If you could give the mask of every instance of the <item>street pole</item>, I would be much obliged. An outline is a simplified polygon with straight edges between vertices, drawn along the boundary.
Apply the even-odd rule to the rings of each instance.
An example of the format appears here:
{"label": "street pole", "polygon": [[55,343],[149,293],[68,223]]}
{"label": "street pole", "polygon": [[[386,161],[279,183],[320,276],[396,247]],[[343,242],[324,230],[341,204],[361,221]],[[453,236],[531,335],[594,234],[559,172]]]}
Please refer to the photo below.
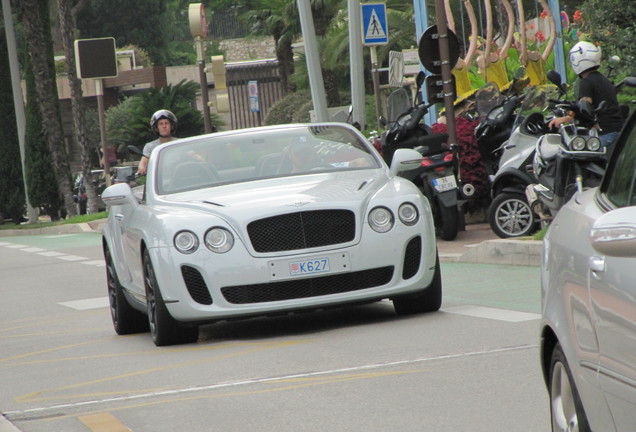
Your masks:
{"label": "street pole", "polygon": [[318,50],[313,19],[309,0],[297,0],[302,32],[304,43],[305,55],[310,84],[313,105],[317,122],[329,121],[324,84]]}
{"label": "street pole", "polygon": [[197,36],[195,39],[200,82],[202,99],[204,123],[205,132],[209,133],[213,132],[211,123],[208,90],[207,79],[204,56],[204,41],[201,36]]}
{"label": "street pole", "polygon": [[95,81],[95,85],[98,108],[98,114],[100,130],[100,135],[102,150],[102,157],[104,170],[105,182],[107,187],[111,185],[110,172],[110,162],[108,157],[107,146],[105,116],[104,94],[103,87],[103,79],[97,78]]}
{"label": "street pole", "polygon": [[14,104],[22,171],[24,189],[29,223],[36,223],[38,220],[38,209],[31,206],[28,193],[27,181],[25,165],[25,132],[26,128],[25,109],[20,80],[19,63],[17,57],[15,34],[13,23],[10,0],[2,0],[2,6],[9,59]]}
{"label": "street pole", "polygon": [[447,19],[443,0],[436,0],[436,14],[437,28],[439,35],[439,44],[441,67],[441,72],[443,83],[444,102],[447,131],[449,137],[448,142],[450,146],[456,146],[456,125],[454,109],[454,89],[452,83],[452,72],[451,70],[454,65],[450,65],[450,57]]}
{"label": "street pole", "polygon": [[366,117],[365,113],[366,109],[364,78],[363,50],[361,37],[362,31],[362,27],[361,8],[359,0],[348,0],[349,33],[350,63],[350,82],[352,98],[352,121],[360,124],[362,130],[366,130]]}
{"label": "street pole", "polygon": [[377,47],[372,45],[370,48],[371,65],[372,77],[375,99],[376,119],[376,127],[379,131],[382,127],[380,123],[380,118],[382,114],[382,110],[381,105],[382,104],[380,90],[380,81],[378,68]]}

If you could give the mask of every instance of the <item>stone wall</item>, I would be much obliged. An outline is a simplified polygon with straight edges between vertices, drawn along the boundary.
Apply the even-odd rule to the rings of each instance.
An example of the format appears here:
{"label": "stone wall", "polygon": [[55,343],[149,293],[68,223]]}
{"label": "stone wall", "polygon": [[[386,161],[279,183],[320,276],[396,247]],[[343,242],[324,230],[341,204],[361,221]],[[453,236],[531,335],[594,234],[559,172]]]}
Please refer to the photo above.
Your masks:
{"label": "stone wall", "polygon": [[232,62],[276,58],[274,42],[270,36],[265,38],[254,38],[226,39],[221,41],[220,44],[221,49],[225,52],[225,62]]}

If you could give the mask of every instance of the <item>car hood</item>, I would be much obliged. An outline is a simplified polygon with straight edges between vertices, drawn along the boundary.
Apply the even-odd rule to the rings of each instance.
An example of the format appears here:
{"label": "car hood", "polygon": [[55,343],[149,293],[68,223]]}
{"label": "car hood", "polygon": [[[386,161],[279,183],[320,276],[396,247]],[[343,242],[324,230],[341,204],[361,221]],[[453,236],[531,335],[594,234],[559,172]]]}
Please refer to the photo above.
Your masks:
{"label": "car hood", "polygon": [[276,214],[338,206],[342,208],[365,207],[370,199],[384,189],[391,189],[390,196],[395,194],[394,188],[404,179],[389,178],[385,170],[378,169],[333,173],[324,173],[294,177],[268,179],[222,186],[161,197],[161,206],[177,207],[214,214],[227,218],[245,221]]}

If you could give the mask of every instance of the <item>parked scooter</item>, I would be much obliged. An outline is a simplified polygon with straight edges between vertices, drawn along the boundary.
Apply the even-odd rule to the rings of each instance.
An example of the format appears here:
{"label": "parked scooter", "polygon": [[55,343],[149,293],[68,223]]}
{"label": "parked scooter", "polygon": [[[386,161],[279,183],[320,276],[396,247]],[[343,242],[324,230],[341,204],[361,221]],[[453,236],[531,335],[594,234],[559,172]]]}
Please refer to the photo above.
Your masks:
{"label": "parked scooter", "polygon": [[[601,146],[597,128],[595,126],[597,122],[596,113],[604,109],[603,101],[595,111],[588,101],[582,99],[577,102],[565,102],[557,104],[554,109],[554,117],[560,117],[570,112],[574,113],[575,123],[561,125],[557,131],[548,131],[547,122],[537,122],[537,127],[544,129],[545,134],[537,140],[532,170],[537,181],[526,188],[526,196],[532,208],[541,218],[542,222],[547,223],[553,218],[564,204],[577,192],[581,192],[585,189],[599,185],[603,177],[608,156],[608,149]],[[636,78],[629,76],[616,85],[617,90],[625,85],[636,86]],[[551,71],[556,77],[560,80],[558,73]]]}
{"label": "parked scooter", "polygon": [[524,193],[528,184],[534,183],[534,178],[525,168],[532,163],[537,139],[545,132],[534,125],[538,120],[543,121],[544,113],[549,109],[550,101],[558,98],[559,91],[556,85],[542,85],[532,87],[524,95],[523,102],[519,108],[512,127],[512,132],[508,140],[504,142],[498,150],[500,154],[497,169],[491,179],[491,195],[492,199],[488,213],[488,220],[493,232],[502,238],[518,237],[529,235],[538,228],[538,217],[531,208]]}
{"label": "parked scooter", "polygon": [[[431,206],[438,235],[445,240],[452,240],[456,238],[460,225],[464,221],[461,217],[460,183],[457,178],[458,166],[458,159],[457,150],[446,143],[448,139],[448,134],[435,134],[429,126],[421,121],[431,105],[424,102],[419,102],[403,111],[394,122],[389,118],[388,129],[384,132],[381,140],[382,144],[382,154],[386,162],[390,164],[394,153],[399,148],[415,148],[424,158],[419,169],[405,172],[401,175],[415,183],[427,198]],[[416,80],[418,94],[424,79],[424,74],[420,73]],[[397,96],[388,100],[389,105],[393,99],[396,104],[403,104],[404,97]],[[394,107],[389,106],[389,113],[397,111]],[[396,91],[401,92],[402,88]]]}

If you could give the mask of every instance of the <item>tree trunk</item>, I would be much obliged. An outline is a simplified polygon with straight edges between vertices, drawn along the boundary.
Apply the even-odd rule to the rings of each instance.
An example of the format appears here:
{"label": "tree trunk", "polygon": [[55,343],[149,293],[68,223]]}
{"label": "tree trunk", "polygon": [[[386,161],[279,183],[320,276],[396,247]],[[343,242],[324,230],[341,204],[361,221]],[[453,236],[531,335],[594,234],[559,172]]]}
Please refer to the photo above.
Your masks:
{"label": "tree trunk", "polygon": [[37,98],[41,113],[44,132],[53,162],[53,169],[56,175],[58,183],[58,190],[64,201],[64,206],[68,216],[76,216],[76,208],[72,195],[72,185],[69,162],[65,147],[64,137],[58,107],[58,98],[54,73],[50,64],[50,52],[45,35],[50,33],[50,28],[44,28],[41,12],[40,0],[21,0],[19,4],[22,17],[28,54],[32,64],[35,76]]}
{"label": "tree trunk", "polygon": [[57,9],[63,46],[68,67],[68,72],[67,76],[70,88],[73,121],[75,132],[75,139],[79,145],[82,164],[82,171],[87,194],[89,213],[98,213],[97,195],[95,190],[91,168],[90,151],[90,144],[88,140],[85,125],[85,119],[82,96],[81,80],[77,77],[73,35],[75,33],[69,0],[57,0]]}

